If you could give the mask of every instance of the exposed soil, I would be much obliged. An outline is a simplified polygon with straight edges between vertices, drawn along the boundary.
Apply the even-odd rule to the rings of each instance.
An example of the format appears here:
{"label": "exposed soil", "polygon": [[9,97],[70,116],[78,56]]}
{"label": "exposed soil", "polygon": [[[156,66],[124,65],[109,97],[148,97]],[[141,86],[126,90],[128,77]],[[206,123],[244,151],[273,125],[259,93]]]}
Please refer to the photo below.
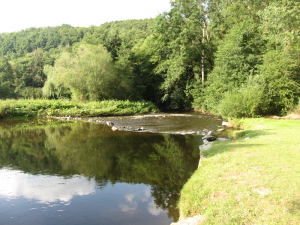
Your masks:
{"label": "exposed soil", "polygon": [[300,114],[298,113],[291,113],[286,116],[281,117],[279,116],[265,116],[265,118],[278,119],[287,119],[300,120]]}

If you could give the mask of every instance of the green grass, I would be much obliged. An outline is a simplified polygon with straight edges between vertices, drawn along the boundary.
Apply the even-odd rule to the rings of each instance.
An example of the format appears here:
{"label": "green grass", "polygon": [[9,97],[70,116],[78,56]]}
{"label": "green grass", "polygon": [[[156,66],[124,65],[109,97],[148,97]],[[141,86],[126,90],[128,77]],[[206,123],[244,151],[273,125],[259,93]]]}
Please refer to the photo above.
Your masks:
{"label": "green grass", "polygon": [[26,117],[47,116],[68,117],[66,116],[77,117],[94,117],[99,116],[122,115],[127,115],[139,113],[157,112],[159,110],[152,104],[154,103],[144,101],[140,102],[120,101],[116,101],[112,100],[97,102],[96,101],[90,102],[79,102],[63,100],[7,100],[3,101],[0,101],[0,118],[9,117]]}
{"label": "green grass", "polygon": [[203,215],[205,218],[204,224],[300,224],[300,121],[286,120],[276,120],[260,118],[258,119],[245,119],[241,121],[245,129],[234,136],[237,139],[225,142],[214,142],[212,148],[203,153],[208,157],[201,161],[202,166],[197,170],[183,188],[179,204],[180,213],[184,218],[196,215]]}

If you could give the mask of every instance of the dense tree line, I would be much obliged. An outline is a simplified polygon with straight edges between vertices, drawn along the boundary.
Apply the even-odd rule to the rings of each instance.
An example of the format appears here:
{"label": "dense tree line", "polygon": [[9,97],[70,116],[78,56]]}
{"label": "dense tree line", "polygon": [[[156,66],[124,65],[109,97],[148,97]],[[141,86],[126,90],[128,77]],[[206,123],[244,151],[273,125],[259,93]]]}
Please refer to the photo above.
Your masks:
{"label": "dense tree line", "polygon": [[[142,99],[141,94],[144,88],[138,80],[133,77],[134,64],[131,60],[133,55],[131,50],[134,46],[139,45],[151,34],[151,30],[153,19],[146,19],[144,20],[132,20],[111,22],[103,24],[99,27],[93,26],[86,28],[77,28],[67,25],[63,25],[59,27],[35,28],[31,28],[17,32],[0,34],[0,52],[1,66],[0,71],[7,71],[0,74],[2,78],[0,85],[0,98],[36,98],[45,97],[56,98],[60,97],[67,98],[76,98],[81,100],[123,99]],[[101,59],[105,59],[105,63],[99,63],[98,67],[101,71],[99,64],[110,70],[103,73],[113,78],[109,82],[98,80],[106,90],[102,90],[98,93],[94,92],[101,87],[99,86],[92,87],[92,83],[98,74],[95,70],[93,75],[89,73]],[[70,77],[71,71],[65,71],[66,74],[59,76],[51,76],[55,71],[59,71],[57,67],[65,67],[74,66],[85,71],[86,75],[82,74],[81,78]],[[69,85],[74,82],[73,78],[85,81],[77,84],[77,89]],[[93,93],[76,95],[84,89],[89,90],[93,89]],[[64,56],[70,57],[64,62],[70,65],[60,65]],[[75,51],[87,52],[85,55],[77,52],[77,57]],[[40,39],[44,40],[42,45],[38,44]],[[70,82],[65,85],[59,85],[66,81]],[[44,95],[41,89],[45,86]],[[84,62],[90,63],[84,66]],[[90,87],[86,86],[89,81]],[[88,77],[89,74],[95,78]],[[67,61],[72,58],[74,61]],[[103,48],[99,53],[99,48]],[[77,74],[82,73],[77,70]],[[47,83],[47,74],[49,77]],[[109,90],[109,94],[105,92]]]}
{"label": "dense tree line", "polygon": [[155,71],[165,78],[160,88],[164,91],[163,100],[169,101],[169,105],[173,108],[192,105],[203,110],[216,112],[228,117],[238,117],[268,114],[283,114],[299,103],[300,66],[299,31],[300,26],[299,19],[299,3],[294,1],[262,1],[226,0],[207,1],[195,0],[177,0],[172,2],[172,10],[157,17],[154,32],[154,40],[160,42],[159,49],[153,50],[152,56],[158,59]]}
{"label": "dense tree line", "polygon": [[78,42],[83,38],[86,28],[75,28],[69,25],[64,24],[61,26],[54,27],[36,28],[31,28],[23,30],[18,32],[6,33],[0,34],[0,56],[6,56],[10,59],[13,59],[25,56],[28,53],[30,53],[39,48],[45,51],[52,51],[60,46],[72,45]]}
{"label": "dense tree line", "polygon": [[[300,7],[299,2],[288,0],[265,1],[225,0],[174,0],[170,11],[160,15],[155,19],[119,21],[102,24],[100,27],[76,28],[66,25],[53,28],[31,28],[24,31],[0,35],[1,72],[1,79],[0,90],[1,98],[22,97],[42,97],[41,87],[45,97],[65,97],[86,100],[118,99],[149,100],[164,108],[179,109],[192,107],[221,114],[227,117],[238,117],[271,114],[283,114],[292,109],[299,103],[300,91],[300,42],[299,37],[300,25],[299,21]],[[99,48],[103,57],[99,56]],[[76,88],[70,84],[76,84]]]}

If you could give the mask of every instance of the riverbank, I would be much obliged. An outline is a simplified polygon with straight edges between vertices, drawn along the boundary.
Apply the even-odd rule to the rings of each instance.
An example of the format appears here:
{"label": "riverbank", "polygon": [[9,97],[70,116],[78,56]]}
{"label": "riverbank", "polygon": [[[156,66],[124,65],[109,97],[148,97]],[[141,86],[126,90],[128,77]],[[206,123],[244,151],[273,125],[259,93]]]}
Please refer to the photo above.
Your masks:
{"label": "riverbank", "polygon": [[236,132],[234,136],[237,139],[225,142],[216,141],[209,150],[202,152],[208,157],[201,160],[202,166],[197,170],[185,185],[182,191],[179,204],[180,214],[182,218],[192,217],[197,215],[201,215],[201,223],[208,224],[271,224],[275,223],[284,224],[300,224],[300,194],[299,190],[300,184],[300,121],[290,120],[278,120],[262,118],[257,119],[245,119],[239,121],[239,125],[243,126],[244,130]]}
{"label": "riverbank", "polygon": [[93,117],[102,116],[125,115],[131,115],[139,113],[144,113],[157,112],[159,111],[155,105],[151,102],[141,101],[142,102],[119,101],[110,100],[98,102],[94,101],[88,102],[80,102],[64,100],[0,100],[0,118],[11,117],[28,117],[45,116],[68,117]]}

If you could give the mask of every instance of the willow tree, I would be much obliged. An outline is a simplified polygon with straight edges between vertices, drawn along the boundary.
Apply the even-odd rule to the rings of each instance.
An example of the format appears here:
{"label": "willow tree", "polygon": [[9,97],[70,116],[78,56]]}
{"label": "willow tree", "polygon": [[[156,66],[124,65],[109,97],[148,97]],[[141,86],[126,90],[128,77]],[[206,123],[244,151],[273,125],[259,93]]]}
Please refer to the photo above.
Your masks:
{"label": "willow tree", "polygon": [[[56,61],[54,67],[47,66],[44,70],[47,75],[47,80],[43,89],[45,96],[51,96],[55,95],[60,96],[66,96],[71,95],[72,99],[81,100],[99,100],[116,98],[121,99],[126,97],[124,96],[120,96],[123,87],[127,90],[130,89],[129,82],[120,82],[118,75],[118,71],[116,70],[110,53],[101,45],[96,46],[87,44],[82,44],[74,48],[72,52],[63,52],[60,57]],[[126,88],[122,86],[126,84]]]}

